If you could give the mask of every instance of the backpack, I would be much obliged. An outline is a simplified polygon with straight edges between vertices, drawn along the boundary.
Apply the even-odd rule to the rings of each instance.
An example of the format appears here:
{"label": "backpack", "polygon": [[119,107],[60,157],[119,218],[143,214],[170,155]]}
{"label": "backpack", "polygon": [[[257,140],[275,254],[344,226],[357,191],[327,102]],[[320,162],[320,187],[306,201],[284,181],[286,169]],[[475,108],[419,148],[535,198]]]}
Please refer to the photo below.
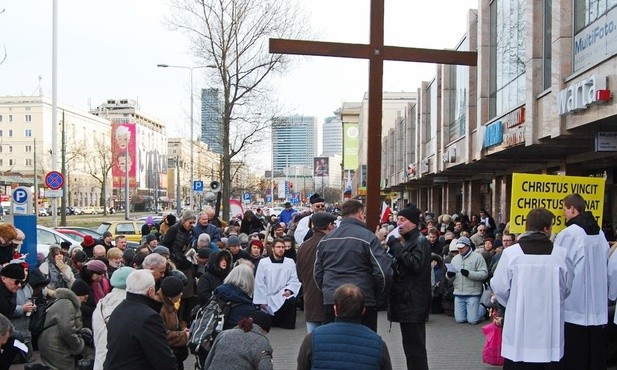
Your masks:
{"label": "backpack", "polygon": [[213,295],[208,304],[200,307],[197,312],[190,329],[190,336],[188,346],[192,353],[196,354],[201,351],[209,351],[217,334],[222,331],[226,317],[231,309],[231,302],[222,299],[215,295]]}
{"label": "backpack", "polygon": [[45,326],[46,314],[48,309],[58,300],[55,300],[49,303],[38,304],[35,311],[32,312],[30,318],[28,326],[28,330],[32,333],[33,336],[37,336],[41,335],[43,331],[52,326],[52,325]]}

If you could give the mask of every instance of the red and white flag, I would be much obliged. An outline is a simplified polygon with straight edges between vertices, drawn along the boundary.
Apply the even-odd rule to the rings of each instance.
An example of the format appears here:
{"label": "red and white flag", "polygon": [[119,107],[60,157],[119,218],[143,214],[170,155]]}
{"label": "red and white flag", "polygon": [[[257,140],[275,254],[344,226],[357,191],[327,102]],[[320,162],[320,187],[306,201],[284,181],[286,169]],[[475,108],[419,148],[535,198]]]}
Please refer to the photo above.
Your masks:
{"label": "red and white flag", "polygon": [[382,205],[380,223],[386,223],[389,221],[389,217],[392,213],[392,211],[385,201],[384,201]]}

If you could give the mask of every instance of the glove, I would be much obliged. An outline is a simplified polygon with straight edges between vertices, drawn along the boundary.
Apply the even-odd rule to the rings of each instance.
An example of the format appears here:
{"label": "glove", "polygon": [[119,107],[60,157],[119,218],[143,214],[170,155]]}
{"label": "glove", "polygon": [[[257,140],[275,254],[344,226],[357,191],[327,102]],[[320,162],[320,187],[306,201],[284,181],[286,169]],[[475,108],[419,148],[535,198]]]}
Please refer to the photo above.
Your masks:
{"label": "glove", "polygon": [[452,278],[454,278],[456,274],[457,273],[453,272],[450,271],[446,273],[447,277]]}
{"label": "glove", "polygon": [[465,269],[461,269],[460,271],[463,276],[468,277],[469,275],[469,270]]}
{"label": "glove", "polygon": [[387,241],[387,243],[385,243],[389,246],[392,246],[392,244],[396,243],[398,240],[393,234]]}
{"label": "glove", "polygon": [[93,335],[92,331],[88,328],[82,328],[80,332],[80,335],[84,341],[85,344],[88,345],[92,345],[93,343]]}

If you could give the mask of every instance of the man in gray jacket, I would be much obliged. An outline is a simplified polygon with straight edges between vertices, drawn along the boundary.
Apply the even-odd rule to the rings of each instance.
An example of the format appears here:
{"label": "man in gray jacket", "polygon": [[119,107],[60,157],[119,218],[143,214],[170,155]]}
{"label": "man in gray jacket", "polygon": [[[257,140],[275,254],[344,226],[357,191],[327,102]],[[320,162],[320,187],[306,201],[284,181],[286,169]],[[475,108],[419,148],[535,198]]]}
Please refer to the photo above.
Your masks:
{"label": "man in gray jacket", "polygon": [[317,285],[323,292],[325,323],[333,322],[335,318],[334,309],[334,293],[339,286],[348,283],[358,286],[363,292],[365,299],[365,312],[361,323],[376,332],[377,326],[377,304],[385,298],[392,279],[392,262],[374,233],[368,229],[365,223],[366,216],[364,206],[361,202],[352,199],[347,201],[342,205],[341,212],[343,218],[337,229],[324,237],[317,246],[317,254],[314,277]]}

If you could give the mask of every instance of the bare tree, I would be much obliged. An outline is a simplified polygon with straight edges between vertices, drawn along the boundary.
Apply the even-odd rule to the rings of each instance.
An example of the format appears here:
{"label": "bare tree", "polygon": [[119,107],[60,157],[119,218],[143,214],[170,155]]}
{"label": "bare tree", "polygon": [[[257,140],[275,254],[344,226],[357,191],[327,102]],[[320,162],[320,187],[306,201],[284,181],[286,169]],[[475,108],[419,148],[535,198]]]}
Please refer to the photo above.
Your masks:
{"label": "bare tree", "polygon": [[214,81],[222,90],[222,102],[220,110],[223,178],[222,177],[223,199],[223,219],[229,215],[229,200],[231,192],[231,162],[234,157],[248,147],[264,138],[270,123],[270,119],[277,108],[272,106],[274,89],[269,86],[269,78],[285,71],[291,62],[287,56],[268,53],[268,38],[301,38],[308,35],[307,22],[302,18],[300,9],[294,0],[172,0],[172,15],[169,20],[170,28],[184,31],[189,37],[194,55],[204,66],[214,64],[217,70],[211,74]]}
{"label": "bare tree", "polygon": [[110,141],[107,140],[96,138],[94,144],[89,153],[85,153],[83,158],[87,166],[87,173],[91,176],[101,185],[101,195],[100,203],[103,207],[104,211],[104,215],[107,215],[108,209],[105,197],[107,192],[107,188],[110,170],[112,169],[113,161]]}

